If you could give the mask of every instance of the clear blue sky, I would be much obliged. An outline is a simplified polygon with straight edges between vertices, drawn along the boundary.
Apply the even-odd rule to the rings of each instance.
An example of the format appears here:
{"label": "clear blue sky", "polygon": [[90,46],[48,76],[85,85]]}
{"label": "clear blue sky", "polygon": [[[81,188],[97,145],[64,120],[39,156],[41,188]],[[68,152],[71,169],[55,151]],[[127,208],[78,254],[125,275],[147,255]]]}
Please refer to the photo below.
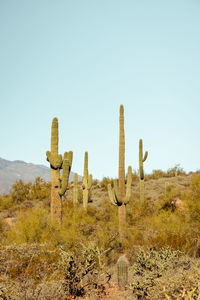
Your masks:
{"label": "clear blue sky", "polygon": [[134,169],[138,169],[138,140],[143,137],[144,151],[149,150],[149,156],[144,166],[147,174],[154,169],[166,170],[178,163],[187,171],[194,171],[200,168],[200,0],[195,0],[89,0],[0,0],[0,157],[10,160],[20,160],[47,165],[45,152],[50,149],[50,129],[53,116],[58,117],[60,137],[59,144],[60,153],[71,150],[75,153],[72,170],[82,175],[84,152],[89,151],[89,170],[95,177],[100,179],[104,176],[116,177],[118,172],[118,121],[120,104],[124,104],[125,115],[126,167],[131,164]]}

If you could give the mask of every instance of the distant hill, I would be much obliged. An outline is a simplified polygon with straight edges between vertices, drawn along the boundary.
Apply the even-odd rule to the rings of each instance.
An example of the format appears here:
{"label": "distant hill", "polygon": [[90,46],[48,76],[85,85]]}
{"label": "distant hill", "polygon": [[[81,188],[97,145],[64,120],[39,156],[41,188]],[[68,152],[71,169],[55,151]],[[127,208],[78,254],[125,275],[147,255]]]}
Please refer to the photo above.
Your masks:
{"label": "distant hill", "polygon": [[[0,158],[0,194],[4,194],[8,193],[10,188],[16,181],[17,180],[21,179],[22,180],[26,183],[30,181],[33,182],[37,176],[42,178],[46,181],[50,181],[50,168],[47,167],[43,165],[38,165],[30,163],[28,163],[19,160],[11,161]],[[73,177],[74,173],[72,172],[71,171],[69,181],[73,181]],[[81,180],[81,176],[79,176],[79,180]]]}

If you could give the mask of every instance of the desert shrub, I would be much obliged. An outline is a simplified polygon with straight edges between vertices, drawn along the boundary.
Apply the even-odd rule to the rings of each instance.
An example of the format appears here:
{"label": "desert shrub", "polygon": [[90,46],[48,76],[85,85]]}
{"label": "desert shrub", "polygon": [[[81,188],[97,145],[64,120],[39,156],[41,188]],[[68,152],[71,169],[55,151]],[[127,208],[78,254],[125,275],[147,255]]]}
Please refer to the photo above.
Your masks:
{"label": "desert shrub", "polygon": [[[44,205],[44,207],[48,207],[50,202],[50,185],[52,185],[48,182],[45,182],[42,178],[38,177],[37,176],[33,184],[31,182],[25,183],[21,180],[17,180],[15,184],[13,184],[10,190],[8,195],[2,196],[0,196],[0,210],[4,210],[12,207],[18,205],[20,206],[23,203],[27,203],[38,201],[42,201]],[[30,206],[32,205],[27,205]]]}
{"label": "desert shrub", "polygon": [[200,257],[200,222],[199,224],[200,216],[200,174],[196,174],[192,176],[190,187],[188,191],[184,193],[183,200],[184,206],[184,210],[186,218],[185,222],[188,229],[188,241],[187,248],[190,254],[195,256]]}
{"label": "desert shrub", "polygon": [[40,177],[36,177],[34,182],[31,187],[31,198],[34,200],[39,200],[41,201],[45,199],[49,199],[50,196],[51,186],[50,182],[46,182],[45,180]]}
{"label": "desert shrub", "polygon": [[97,179],[93,179],[92,184],[92,186],[96,186],[100,183],[99,182]]}
{"label": "desert shrub", "polygon": [[0,233],[2,233],[4,228],[4,225],[1,219],[0,222]]}
{"label": "desert shrub", "polygon": [[134,296],[140,299],[149,295],[149,290],[155,285],[158,278],[162,277],[166,270],[173,269],[178,266],[183,266],[186,268],[190,268],[190,260],[184,257],[183,253],[179,251],[173,251],[170,247],[164,248],[159,249],[161,250],[157,250],[152,247],[146,250],[140,249],[137,255],[136,261],[131,268],[132,282],[129,287],[133,292]]}
{"label": "desert shrub", "polygon": [[17,217],[17,220],[10,229],[7,233],[7,243],[13,243],[13,242],[18,244],[25,243],[39,243],[43,240],[43,236],[47,230],[48,226],[48,218],[47,211],[43,209],[39,208],[31,208],[33,209],[29,209],[24,213],[19,213]]}
{"label": "desert shrub", "polygon": [[6,299],[14,300],[17,299],[55,299],[59,296],[63,296],[61,282],[62,278],[61,273],[58,267],[59,263],[59,249],[55,248],[47,247],[47,245],[29,244],[14,245],[4,246],[0,245],[0,291],[5,291]]}
{"label": "desert shrub", "polygon": [[113,179],[108,177],[104,177],[100,183],[99,185],[102,191],[107,191],[107,188],[108,184],[112,184],[113,186]]}
{"label": "desert shrub", "polygon": [[199,269],[199,265],[198,261],[185,256],[181,256],[177,262],[178,263],[172,263],[163,273],[161,277],[156,280],[154,286],[148,290],[148,295],[147,299],[166,299],[170,300],[175,299],[188,299],[198,300],[200,297],[200,283],[199,285],[200,278]]}
{"label": "desert shrub", "polygon": [[63,221],[61,226],[50,221],[50,217],[46,209],[38,208],[27,209],[26,211],[17,215],[17,220],[13,225],[6,233],[6,245],[14,242],[18,244],[23,243],[41,243],[45,242],[55,246],[64,245],[66,249],[75,249],[78,243],[90,242],[97,239],[97,244],[99,248],[106,249],[113,246],[114,241],[113,240],[117,233],[117,211],[114,206],[112,211],[112,205],[107,203],[107,207],[100,208],[90,207],[89,205],[87,212],[82,209],[82,207],[73,207],[73,201],[66,201],[63,206]]}
{"label": "desert shrub", "polygon": [[168,177],[172,177],[180,175],[184,175],[186,174],[183,168],[180,167],[180,164],[175,165],[173,168],[168,169],[167,172]]}
{"label": "desert shrub", "polygon": [[14,205],[15,204],[18,204],[25,201],[26,200],[30,200],[30,192],[32,184],[31,182],[30,182],[26,184],[21,180],[17,180],[15,184],[13,184],[11,188],[9,193],[13,200]]}
{"label": "desert shrub", "polygon": [[155,169],[157,170],[153,170],[152,173],[153,174],[149,174],[145,175],[145,179],[147,180],[154,179],[158,179],[163,177],[167,177],[165,172],[159,169]]}
{"label": "desert shrub", "polygon": [[[170,246],[174,248],[174,249],[188,251],[189,247],[188,241],[191,241],[190,234],[188,231],[188,225],[186,221],[186,215],[184,210],[174,209],[173,206],[174,205],[177,193],[176,189],[172,189],[170,190],[167,200],[164,196],[155,203],[148,200],[142,203],[137,199],[132,196],[131,202],[127,207],[128,234],[129,238],[133,245],[138,246],[149,246],[151,245],[161,247],[166,246]],[[129,243],[128,248],[131,252],[131,243]]]}
{"label": "desert shrub", "polygon": [[7,195],[3,195],[1,196],[0,197],[0,211],[6,210],[12,207],[13,205],[13,198],[11,196]]}
{"label": "desert shrub", "polygon": [[[138,182],[139,174],[139,172],[135,170],[132,170],[132,183]],[[127,178],[127,173],[126,176]]]}
{"label": "desert shrub", "polygon": [[163,178],[174,177],[180,175],[184,175],[186,174],[183,168],[181,168],[179,164],[175,165],[174,167],[170,168],[166,171],[162,171],[161,169],[157,169],[152,171],[152,174],[146,174],[145,177],[146,180],[155,179]]}
{"label": "desert shrub", "polygon": [[174,188],[174,186],[169,184],[166,184],[165,187],[165,192],[161,197],[160,195],[159,199],[155,205],[158,209],[162,210],[171,210],[173,213],[177,207],[176,204],[176,200],[180,198],[181,196],[181,191],[178,189]]}
{"label": "desert shrub", "polygon": [[99,279],[101,271],[100,258],[100,254],[99,250],[95,245],[91,244],[86,247],[83,244],[79,246],[79,250],[74,252],[68,252],[61,248],[60,251],[61,260],[60,261],[60,265],[63,271],[64,276],[64,280],[63,285],[66,295],[71,295],[75,297],[78,296],[82,296],[86,294],[88,295],[92,292],[94,295],[94,289],[97,294],[105,293],[105,289],[104,285]]}

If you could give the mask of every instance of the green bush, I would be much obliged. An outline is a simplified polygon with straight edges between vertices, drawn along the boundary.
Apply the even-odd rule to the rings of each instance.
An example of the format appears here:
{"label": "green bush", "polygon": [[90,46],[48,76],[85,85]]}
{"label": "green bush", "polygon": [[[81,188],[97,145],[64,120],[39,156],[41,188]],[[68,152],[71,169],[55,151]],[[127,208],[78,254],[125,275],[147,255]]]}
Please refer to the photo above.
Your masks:
{"label": "green bush", "polygon": [[30,182],[26,184],[21,180],[17,180],[15,184],[13,184],[10,190],[10,193],[9,193],[13,200],[14,205],[15,204],[18,204],[27,200],[30,200],[30,194],[32,183]]}
{"label": "green bush", "polygon": [[31,187],[31,199],[34,200],[38,200],[43,201],[41,200],[49,199],[50,197],[51,187],[51,183],[49,182],[45,182],[45,180],[39,177],[36,177],[34,182]]}
{"label": "green bush", "polygon": [[13,205],[13,198],[9,195],[4,195],[0,196],[0,211],[6,210],[12,207]]}
{"label": "green bush", "polygon": [[24,213],[19,213],[17,217],[17,220],[10,229],[7,233],[7,238],[6,243],[14,243],[18,244],[27,243],[41,243],[44,239],[46,231],[48,231],[49,221],[48,215],[46,210],[39,208],[31,208],[33,209],[29,209]]}

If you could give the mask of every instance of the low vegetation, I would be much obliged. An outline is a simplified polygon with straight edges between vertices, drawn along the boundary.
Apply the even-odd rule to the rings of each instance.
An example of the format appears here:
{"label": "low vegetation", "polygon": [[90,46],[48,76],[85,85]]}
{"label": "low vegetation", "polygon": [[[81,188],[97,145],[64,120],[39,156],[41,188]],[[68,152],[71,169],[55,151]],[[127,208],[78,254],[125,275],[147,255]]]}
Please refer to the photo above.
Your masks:
{"label": "low vegetation", "polygon": [[[50,214],[50,185],[39,178],[32,184],[26,184],[21,181],[16,182],[12,187],[9,194],[0,197],[0,234],[1,238],[0,259],[0,290],[2,299],[51,299],[71,297],[79,297],[87,299],[112,299],[112,294],[119,299],[200,299],[198,282],[200,278],[199,268],[200,244],[199,236],[200,230],[200,175],[198,171],[194,174],[187,175],[182,174],[167,178],[168,185],[163,184],[165,177],[146,180],[146,190],[155,182],[162,192],[158,193],[157,201],[154,201],[154,191],[144,194],[148,196],[142,204],[139,198],[139,183],[132,180],[132,196],[127,211],[127,217],[126,240],[121,243],[118,237],[118,216],[115,207],[110,204],[107,193],[104,189],[105,183],[112,183],[112,180],[103,179],[100,183],[95,183],[91,189],[91,201],[88,205],[87,213],[83,208],[81,196],[77,205],[73,205],[72,194],[72,185],[66,193],[63,204],[63,221],[61,226],[51,221]],[[116,263],[122,250],[125,252],[130,264],[129,269],[129,281],[125,291],[120,291],[115,288],[116,276]],[[9,224],[8,219],[13,221]]]}

